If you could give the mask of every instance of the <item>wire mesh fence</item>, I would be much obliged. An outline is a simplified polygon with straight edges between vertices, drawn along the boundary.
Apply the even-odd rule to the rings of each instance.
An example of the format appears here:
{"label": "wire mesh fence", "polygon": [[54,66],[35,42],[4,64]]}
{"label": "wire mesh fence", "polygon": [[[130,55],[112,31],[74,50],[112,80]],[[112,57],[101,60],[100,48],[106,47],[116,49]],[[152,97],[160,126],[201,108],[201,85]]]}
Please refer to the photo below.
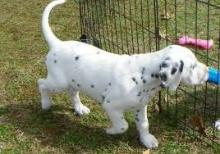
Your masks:
{"label": "wire mesh fence", "polygon": [[[81,40],[90,43],[107,51],[119,54],[131,54],[151,52],[161,49],[170,44],[176,44],[178,39],[182,36],[189,36],[195,38],[200,38],[208,40],[214,40],[214,46],[210,49],[203,50],[197,47],[188,46],[195,54],[199,60],[210,66],[219,69],[220,61],[220,2],[217,0],[184,0],[180,1],[176,0],[166,0],[162,1],[156,0],[80,0],[81,32],[82,33]],[[216,131],[214,124],[220,117],[220,91],[219,86],[207,83],[205,86],[191,87],[181,85],[176,92],[172,93],[166,90],[161,92],[158,96],[159,103],[161,108],[170,115],[169,117],[174,117],[177,123],[184,131],[200,138],[204,141],[213,144],[220,145],[220,132]]]}

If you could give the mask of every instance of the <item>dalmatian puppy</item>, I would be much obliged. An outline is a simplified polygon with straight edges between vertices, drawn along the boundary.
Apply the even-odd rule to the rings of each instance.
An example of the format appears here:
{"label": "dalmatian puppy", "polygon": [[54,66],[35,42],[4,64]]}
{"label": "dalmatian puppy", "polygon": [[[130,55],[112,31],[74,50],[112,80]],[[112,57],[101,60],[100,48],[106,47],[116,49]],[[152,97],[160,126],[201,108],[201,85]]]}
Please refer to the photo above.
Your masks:
{"label": "dalmatian puppy", "polygon": [[72,99],[72,104],[76,112],[81,115],[88,114],[91,110],[80,102],[79,91],[85,93],[99,102],[107,114],[112,124],[111,127],[106,129],[107,134],[119,134],[125,132],[128,128],[128,124],[125,119],[123,113],[125,111],[133,111],[136,115],[135,119],[141,142],[148,148],[154,148],[158,146],[158,141],[149,131],[149,125],[147,115],[147,106],[153,96],[162,88],[167,88],[173,90],[175,90],[181,82],[188,85],[196,85],[206,83],[208,76],[208,68],[197,60],[194,54],[187,48],[175,45],[169,46],[157,52],[143,54],[127,55],[119,55],[102,50],[91,45],[76,41],[62,41],[55,36],[50,27],[48,21],[49,15],[54,6],[65,3],[65,0],[53,0],[46,8],[43,13],[42,22],[42,30],[49,47],[49,53],[47,54],[45,62],[48,70],[47,78],[38,80],[39,89],[41,96],[41,104],[43,109],[49,109],[52,103],[49,94],[55,92],[60,92],[64,90],[68,91]]}

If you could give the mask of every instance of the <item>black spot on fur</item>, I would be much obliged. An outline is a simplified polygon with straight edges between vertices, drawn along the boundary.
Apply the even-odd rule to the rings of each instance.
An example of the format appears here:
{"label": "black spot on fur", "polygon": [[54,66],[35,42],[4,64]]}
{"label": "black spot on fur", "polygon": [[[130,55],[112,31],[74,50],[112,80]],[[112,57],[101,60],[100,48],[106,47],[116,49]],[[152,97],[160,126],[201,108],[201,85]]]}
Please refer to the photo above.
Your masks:
{"label": "black spot on fur", "polygon": [[158,78],[159,78],[159,74],[155,74],[155,77]]}
{"label": "black spot on fur", "polygon": [[57,60],[54,60],[54,63],[57,63]]}
{"label": "black spot on fur", "polygon": [[108,85],[111,86],[112,85],[110,81]]}
{"label": "black spot on fur", "polygon": [[121,128],[122,131],[126,129],[125,128]]}
{"label": "black spot on fur", "polygon": [[105,100],[105,96],[102,96],[102,100],[104,101]]}
{"label": "black spot on fur", "polygon": [[137,117],[134,119],[138,122],[139,122],[139,118]]}
{"label": "black spot on fur", "polygon": [[144,78],[142,81],[145,85],[146,81]]}
{"label": "black spot on fur", "polygon": [[145,74],[146,69],[147,68],[143,67],[141,73],[142,75]]}
{"label": "black spot on fur", "polygon": [[135,77],[132,78],[133,82],[135,82],[137,85],[138,83]]}
{"label": "black spot on fur", "polygon": [[145,79],[143,78],[145,77],[141,76],[141,80]]}
{"label": "black spot on fur", "polygon": [[158,79],[159,78],[159,74],[155,73],[157,74],[151,74],[151,77],[154,78],[154,77]]}
{"label": "black spot on fur", "polygon": [[137,110],[137,112],[140,112],[140,110]]}
{"label": "black spot on fur", "polygon": [[172,68],[171,73],[173,75],[176,73],[177,69],[178,68],[173,67],[175,68]]}
{"label": "black spot on fur", "polygon": [[180,62],[179,72],[182,72],[183,71],[184,63],[181,59]]}
{"label": "black spot on fur", "polygon": [[136,80],[133,76],[132,80],[135,82]]}
{"label": "black spot on fur", "polygon": [[137,95],[137,96],[141,96],[141,92],[140,91]]}
{"label": "black spot on fur", "polygon": [[89,86],[92,88],[94,88],[94,85]]}
{"label": "black spot on fur", "polygon": [[74,78],[73,80],[72,78],[72,82],[75,82]]}
{"label": "black spot on fur", "polygon": [[152,91],[156,89],[157,88],[155,87],[150,90]]}
{"label": "black spot on fur", "polygon": [[77,87],[80,87],[80,84],[77,84]]}
{"label": "black spot on fur", "polygon": [[79,60],[79,56],[77,56],[76,55],[75,60]]}
{"label": "black spot on fur", "polygon": [[110,103],[109,99],[107,102],[108,103]]}

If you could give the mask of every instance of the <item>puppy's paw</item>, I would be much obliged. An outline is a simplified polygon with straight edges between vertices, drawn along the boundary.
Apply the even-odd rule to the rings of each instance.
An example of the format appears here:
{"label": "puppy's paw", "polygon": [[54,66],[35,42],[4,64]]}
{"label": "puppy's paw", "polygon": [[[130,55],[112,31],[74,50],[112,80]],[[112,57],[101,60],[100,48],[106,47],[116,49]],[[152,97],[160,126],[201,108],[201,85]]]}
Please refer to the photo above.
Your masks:
{"label": "puppy's paw", "polygon": [[87,107],[83,105],[76,105],[75,108],[74,108],[76,113],[81,116],[84,115],[85,115],[90,113],[90,109]]}
{"label": "puppy's paw", "polygon": [[41,103],[41,108],[44,110],[49,110],[51,107],[53,103],[51,100],[42,100]]}
{"label": "puppy's paw", "polygon": [[144,145],[145,146],[150,149],[155,148],[157,148],[159,144],[159,143],[155,137],[151,134],[146,134],[148,135],[141,136],[140,139],[141,141]]}
{"label": "puppy's paw", "polygon": [[126,130],[122,130],[116,129],[112,127],[110,128],[106,128],[106,133],[112,135],[120,134],[124,132]]}
{"label": "puppy's paw", "polygon": [[122,126],[124,127],[118,128],[113,128],[115,127],[108,128],[106,129],[106,133],[112,135],[121,134],[125,132],[128,128],[128,126],[126,125]]}

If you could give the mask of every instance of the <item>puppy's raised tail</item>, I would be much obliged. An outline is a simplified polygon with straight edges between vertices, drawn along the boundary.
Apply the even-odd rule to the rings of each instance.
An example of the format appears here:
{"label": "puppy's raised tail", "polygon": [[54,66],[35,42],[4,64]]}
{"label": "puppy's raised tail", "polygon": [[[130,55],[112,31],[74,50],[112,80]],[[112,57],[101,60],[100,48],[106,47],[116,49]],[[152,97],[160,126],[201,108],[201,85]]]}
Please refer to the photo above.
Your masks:
{"label": "puppy's raised tail", "polygon": [[49,16],[52,9],[56,6],[60,4],[66,3],[64,2],[67,0],[56,0],[52,1],[52,2],[48,4],[43,13],[42,20],[42,28],[45,39],[47,42],[49,46],[50,47],[51,47],[55,44],[61,42],[55,35],[52,31],[52,30],[49,24]]}

